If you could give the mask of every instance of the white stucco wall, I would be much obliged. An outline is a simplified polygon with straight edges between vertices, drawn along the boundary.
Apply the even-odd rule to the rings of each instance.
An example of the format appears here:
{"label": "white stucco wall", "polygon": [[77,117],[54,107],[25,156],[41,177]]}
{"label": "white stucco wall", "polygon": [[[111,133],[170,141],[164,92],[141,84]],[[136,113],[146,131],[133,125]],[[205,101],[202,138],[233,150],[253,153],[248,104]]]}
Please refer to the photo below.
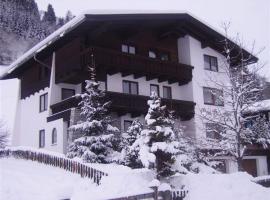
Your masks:
{"label": "white stucco wall", "polygon": [[125,76],[127,77],[122,77],[121,73],[116,73],[118,74],[111,75],[107,75],[107,90],[110,91],[123,93],[123,88],[122,84],[123,80],[133,81],[138,82],[139,91],[139,95],[150,96],[150,84],[154,84],[159,85],[160,95],[162,98],[163,96],[163,86],[167,86],[171,87],[172,91],[172,98],[174,99],[192,101],[192,96],[191,85],[189,84],[181,86],[178,85],[178,83],[169,84],[167,81],[161,82],[159,83],[157,79],[149,80],[151,81],[146,81],[146,77],[142,77],[135,80],[133,75]]}
{"label": "white stucco wall", "polygon": [[[13,145],[28,146],[39,148],[39,131],[43,129],[45,130],[45,149],[51,150],[63,153],[66,147],[65,142],[66,144],[66,126],[63,121],[63,119],[60,119],[47,123],[47,118],[49,114],[48,108],[45,112],[39,112],[39,104],[40,96],[48,92],[49,88],[47,87],[24,99],[20,99],[18,103],[17,116],[16,116],[18,120],[15,121],[15,132],[13,140],[14,140]],[[53,128],[57,128],[57,144],[52,145],[52,132]]]}
{"label": "white stucco wall", "polygon": [[[195,112],[195,116],[194,121],[196,125],[195,127],[196,131],[196,137],[205,137],[205,129],[200,117],[199,118],[200,109],[205,108],[208,110],[210,109],[217,108],[217,106],[207,105],[204,104],[203,93],[203,87],[208,87],[217,88],[217,85],[210,79],[218,80],[224,82],[229,82],[225,74],[224,75],[224,70],[223,65],[224,59],[223,55],[212,49],[208,47],[204,48],[201,47],[201,42],[197,40],[190,36],[186,35],[185,37],[178,39],[178,47],[179,61],[185,64],[189,64],[194,67],[193,72],[193,78],[190,84],[189,88],[193,97],[194,102],[196,103]],[[204,54],[212,56],[217,57],[218,61],[219,72],[215,72],[204,69]],[[190,95],[189,93],[185,95]]]}

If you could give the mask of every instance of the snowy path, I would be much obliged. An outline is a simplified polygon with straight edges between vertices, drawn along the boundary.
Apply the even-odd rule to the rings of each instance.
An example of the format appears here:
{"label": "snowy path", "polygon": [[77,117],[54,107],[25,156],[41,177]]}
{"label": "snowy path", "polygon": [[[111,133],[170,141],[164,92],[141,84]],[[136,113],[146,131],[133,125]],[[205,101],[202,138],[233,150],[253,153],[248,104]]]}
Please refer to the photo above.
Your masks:
{"label": "snowy path", "polygon": [[58,200],[66,198],[71,197],[76,185],[80,185],[82,181],[84,184],[97,186],[88,179],[82,179],[79,175],[73,174],[57,168],[49,166],[45,166],[41,164],[35,162],[29,161],[17,160],[9,158],[10,159],[0,159],[0,199],[7,200]]}

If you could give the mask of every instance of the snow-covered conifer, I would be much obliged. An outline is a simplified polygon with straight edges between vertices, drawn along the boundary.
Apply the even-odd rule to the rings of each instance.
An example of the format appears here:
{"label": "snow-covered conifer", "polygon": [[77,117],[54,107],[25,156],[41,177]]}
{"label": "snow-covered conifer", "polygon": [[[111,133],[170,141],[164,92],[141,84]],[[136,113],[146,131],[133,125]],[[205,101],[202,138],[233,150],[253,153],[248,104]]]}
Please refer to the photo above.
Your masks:
{"label": "snow-covered conifer", "polygon": [[131,125],[126,132],[126,134],[124,134],[124,138],[127,142],[127,144],[131,146],[136,140],[140,134],[143,128],[143,126],[141,122],[137,119],[135,119],[132,123]]}
{"label": "snow-covered conifer", "polygon": [[76,139],[71,143],[69,147],[67,156],[72,158],[77,157],[83,158],[82,159],[87,162],[94,162],[105,163],[110,161],[106,157],[113,151],[112,147],[113,147],[112,143],[114,135],[118,132],[117,128],[111,125],[112,120],[108,114],[108,110],[110,103],[104,101],[105,92],[99,88],[99,83],[95,81],[91,81],[87,80],[86,83],[86,92],[81,95],[82,101],[78,104],[81,108],[81,116],[82,120],[77,123],[77,124],[70,127],[70,131],[81,133],[82,137]]}
{"label": "snow-covered conifer", "polygon": [[166,106],[161,106],[161,100],[156,93],[152,93],[148,102],[149,107],[148,112],[145,118],[146,123],[146,127],[141,133],[140,137],[134,142],[133,147],[139,146],[139,158],[145,167],[152,168],[156,169],[157,175],[158,178],[170,176],[175,173],[172,167],[175,161],[175,156],[180,153],[179,147],[179,143],[176,139],[174,130],[173,129],[174,122],[171,116],[171,114],[166,108]]}
{"label": "snow-covered conifer", "polygon": [[123,164],[132,168],[141,168],[142,166],[142,164],[140,160],[139,159],[139,147],[137,146],[133,146],[133,145],[137,138],[139,138],[141,132],[143,127],[142,123],[137,119],[135,119],[132,123],[131,125],[126,132],[122,134],[122,141],[123,145],[122,152],[122,162]]}

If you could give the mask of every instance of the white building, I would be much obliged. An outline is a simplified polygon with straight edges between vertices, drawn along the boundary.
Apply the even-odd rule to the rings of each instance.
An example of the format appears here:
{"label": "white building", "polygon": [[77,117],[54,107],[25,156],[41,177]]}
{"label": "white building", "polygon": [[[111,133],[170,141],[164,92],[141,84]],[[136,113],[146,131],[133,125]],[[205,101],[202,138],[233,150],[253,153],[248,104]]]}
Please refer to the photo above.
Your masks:
{"label": "white building", "polygon": [[[13,140],[13,145],[23,145],[43,148],[54,151],[65,153],[68,141],[68,127],[78,119],[78,112],[77,105],[79,101],[75,94],[80,94],[84,86],[83,81],[89,78],[88,65],[95,61],[97,73],[97,78],[107,93],[107,98],[112,101],[111,114],[115,117],[117,126],[123,131],[136,117],[142,119],[147,110],[146,102],[151,91],[157,91],[163,102],[170,108],[176,111],[179,120],[186,128],[184,133],[198,137],[214,137],[214,135],[206,134],[205,127],[198,115],[200,109],[204,107],[226,106],[219,103],[211,96],[210,89],[217,89],[207,81],[210,75],[220,79],[226,78],[222,73],[223,47],[220,43],[224,36],[192,16],[186,13],[154,14],[93,14],[87,13],[75,18],[27,52],[11,65],[10,70],[1,77],[2,79],[19,78],[21,82]],[[263,175],[268,174],[267,163],[270,159],[269,152],[255,151],[254,155],[246,157],[248,171],[253,172],[257,175]],[[226,158],[226,172],[232,172],[236,171],[235,163]],[[255,63],[257,58],[253,57]]]}

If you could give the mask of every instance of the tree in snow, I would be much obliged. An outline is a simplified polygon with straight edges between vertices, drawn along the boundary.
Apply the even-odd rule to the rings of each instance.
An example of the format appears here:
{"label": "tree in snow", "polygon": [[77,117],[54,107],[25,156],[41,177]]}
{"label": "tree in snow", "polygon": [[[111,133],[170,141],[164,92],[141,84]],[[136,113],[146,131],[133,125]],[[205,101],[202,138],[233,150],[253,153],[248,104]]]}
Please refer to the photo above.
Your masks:
{"label": "tree in snow", "polygon": [[81,108],[81,116],[82,120],[77,123],[77,124],[70,127],[70,130],[74,132],[79,132],[83,136],[73,141],[68,148],[67,156],[71,158],[75,157],[79,157],[88,162],[92,162],[105,163],[110,162],[108,157],[113,151],[113,144],[114,136],[119,130],[111,125],[112,121],[108,114],[108,110],[110,103],[104,101],[105,92],[99,88],[99,83],[94,80],[88,80],[85,87],[86,91],[85,93],[81,95],[82,101],[78,104]]}
{"label": "tree in snow", "polygon": [[70,10],[68,10],[65,17],[64,22],[66,23],[73,19],[75,17]]}
{"label": "tree in snow", "polygon": [[[201,109],[201,116],[204,123],[212,126],[208,126],[209,131],[213,133],[216,132],[216,141],[219,146],[220,153],[224,153],[233,157],[237,163],[239,171],[243,170],[242,167],[242,160],[247,148],[248,144],[262,144],[264,147],[269,146],[270,142],[269,127],[270,129],[269,123],[264,120],[259,119],[260,115],[252,116],[247,115],[249,110],[261,97],[262,86],[258,80],[257,73],[261,66],[255,64],[252,59],[252,55],[246,52],[242,41],[237,36],[235,40],[235,45],[227,39],[228,27],[226,24],[225,27],[226,38],[224,40],[224,53],[225,59],[222,66],[220,68],[220,74],[225,78],[223,79],[218,76],[208,78],[209,85],[220,90],[214,89],[210,91],[212,97],[218,105],[226,105]],[[249,123],[251,119],[253,124],[251,127],[245,125]]]}
{"label": "tree in snow", "polygon": [[145,117],[146,124],[146,128],[140,132],[141,134],[131,147],[135,149],[138,148],[138,152],[139,158],[144,167],[155,169],[157,173],[158,178],[171,176],[175,171],[171,168],[175,161],[175,156],[181,151],[177,148],[179,147],[179,142],[175,140],[176,138],[175,133],[173,130],[174,121],[173,121],[171,113],[166,108],[166,106],[161,106],[161,100],[156,93],[152,93],[148,102],[149,107],[147,115]]}
{"label": "tree in snow", "polygon": [[127,144],[130,145],[132,145],[136,140],[139,136],[143,128],[143,126],[141,122],[137,119],[135,119],[132,123],[131,125],[126,132],[126,134],[124,134],[124,139],[125,139]]}
{"label": "tree in snow", "polygon": [[42,20],[44,21],[42,22],[45,22],[51,25],[55,25],[56,23],[56,16],[53,8],[51,4],[48,4],[47,11],[45,12]]}
{"label": "tree in snow", "polygon": [[122,154],[122,158],[123,156],[122,162],[123,164],[132,168],[141,168],[142,166],[142,164],[140,160],[139,159],[139,147],[137,146],[133,146],[134,143],[139,137],[143,128],[143,126],[141,122],[137,119],[135,119],[132,123],[130,127],[128,129],[126,133],[123,133],[122,140],[123,145]]}
{"label": "tree in snow", "polygon": [[9,135],[7,129],[6,130],[5,125],[2,120],[1,122],[0,120],[0,149],[3,148],[5,148],[7,146],[8,140]]}

